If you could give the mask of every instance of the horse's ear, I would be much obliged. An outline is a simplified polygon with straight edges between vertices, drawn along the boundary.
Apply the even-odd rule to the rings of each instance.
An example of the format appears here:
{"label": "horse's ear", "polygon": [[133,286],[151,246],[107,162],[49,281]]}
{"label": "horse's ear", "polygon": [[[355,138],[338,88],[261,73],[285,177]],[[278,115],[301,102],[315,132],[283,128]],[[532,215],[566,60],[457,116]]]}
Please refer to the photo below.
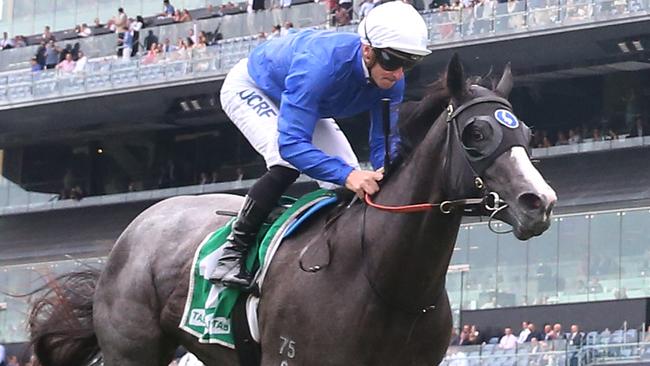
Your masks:
{"label": "horse's ear", "polygon": [[505,68],[501,79],[496,87],[495,92],[502,97],[507,99],[512,89],[513,85],[513,78],[511,70],[511,66],[509,62]]}
{"label": "horse's ear", "polygon": [[448,65],[446,79],[447,87],[452,97],[457,100],[461,100],[466,93],[466,81],[464,73],[464,70],[459,57],[457,53],[454,53]]}

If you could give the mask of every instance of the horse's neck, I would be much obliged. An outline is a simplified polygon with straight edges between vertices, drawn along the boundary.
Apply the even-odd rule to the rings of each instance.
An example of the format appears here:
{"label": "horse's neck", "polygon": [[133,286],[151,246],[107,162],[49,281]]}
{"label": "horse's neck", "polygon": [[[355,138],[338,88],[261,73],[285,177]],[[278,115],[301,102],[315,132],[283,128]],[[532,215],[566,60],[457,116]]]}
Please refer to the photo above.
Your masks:
{"label": "horse's neck", "polygon": [[[372,275],[379,289],[400,299],[409,299],[409,303],[418,304],[432,301],[434,296],[442,291],[447,267],[449,263],[460,220],[460,215],[444,215],[437,209],[421,213],[390,213],[368,208],[367,216],[368,248],[369,258],[372,264]],[[402,205],[426,202],[439,203],[446,198],[445,188],[448,178],[445,173],[445,161],[447,153],[445,119],[437,119],[434,126],[408,159],[382,188],[376,198],[377,202],[389,205]]]}

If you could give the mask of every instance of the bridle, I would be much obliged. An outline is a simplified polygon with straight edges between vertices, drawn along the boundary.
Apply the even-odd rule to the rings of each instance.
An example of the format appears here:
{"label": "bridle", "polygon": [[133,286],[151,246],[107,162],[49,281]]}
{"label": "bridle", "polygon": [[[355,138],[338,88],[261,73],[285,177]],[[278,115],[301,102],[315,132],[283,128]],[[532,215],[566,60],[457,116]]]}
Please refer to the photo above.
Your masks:
{"label": "bridle", "polygon": [[[422,203],[403,205],[384,205],[375,203],[370,195],[366,194],[364,200],[368,206],[379,210],[394,213],[404,213],[425,212],[437,209],[444,214],[449,214],[462,208],[462,216],[489,216],[488,227],[495,233],[502,234],[511,232],[511,230],[503,231],[497,231],[492,224],[495,215],[508,206],[500,197],[497,192],[491,191],[487,188],[481,175],[477,170],[483,173],[484,169],[477,169],[477,166],[489,165],[504,151],[516,144],[508,144],[501,146],[490,154],[479,161],[471,161],[468,153],[461,140],[461,130],[459,126],[459,116],[472,107],[482,104],[490,103],[498,105],[512,112],[512,106],[507,99],[496,96],[485,96],[473,99],[455,108],[453,101],[448,105],[446,118],[447,126],[447,156],[450,158],[454,144],[465,148],[464,160],[473,174],[473,190],[478,191],[479,197],[443,201],[438,203]],[[451,173],[451,165],[448,158],[443,169],[448,177]],[[466,125],[474,119],[470,118]]]}

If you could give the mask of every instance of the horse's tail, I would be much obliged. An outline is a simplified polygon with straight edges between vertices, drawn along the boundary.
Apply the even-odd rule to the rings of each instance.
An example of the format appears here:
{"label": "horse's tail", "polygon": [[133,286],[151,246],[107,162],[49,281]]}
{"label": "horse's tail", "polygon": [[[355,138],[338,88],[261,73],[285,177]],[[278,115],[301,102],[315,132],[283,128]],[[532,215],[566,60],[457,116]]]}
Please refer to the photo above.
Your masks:
{"label": "horse's tail", "polygon": [[39,297],[33,302],[29,317],[30,343],[33,347],[34,353],[42,366],[79,366],[87,364],[99,353],[99,345],[93,326],[93,297],[98,280],[100,272],[94,268],[82,271],[69,273],[58,277],[32,293],[40,293]]}

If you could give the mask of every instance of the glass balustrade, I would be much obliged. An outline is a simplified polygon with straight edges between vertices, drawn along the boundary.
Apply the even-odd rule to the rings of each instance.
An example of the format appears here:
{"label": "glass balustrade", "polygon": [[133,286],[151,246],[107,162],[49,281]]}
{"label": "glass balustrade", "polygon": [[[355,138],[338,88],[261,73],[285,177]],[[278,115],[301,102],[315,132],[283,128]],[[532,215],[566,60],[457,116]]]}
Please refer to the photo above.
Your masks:
{"label": "glass balustrade", "polygon": [[[650,240],[650,208],[638,208],[612,211],[562,215],[555,218],[551,227],[544,235],[524,242],[519,241],[510,234],[498,235],[491,232],[484,223],[462,225],[451,262],[452,266],[447,279],[447,288],[456,327],[461,310],[485,309],[532,305],[555,304],[633,298],[644,298],[650,296],[650,250],[647,244]],[[65,272],[81,263],[76,261],[59,261],[46,263],[0,267],[0,303],[7,303],[8,310],[0,310],[0,342],[24,340],[25,299],[10,297],[2,292],[17,293],[26,292],[42,284],[43,278]],[[101,265],[101,260],[93,259],[89,262]]]}

